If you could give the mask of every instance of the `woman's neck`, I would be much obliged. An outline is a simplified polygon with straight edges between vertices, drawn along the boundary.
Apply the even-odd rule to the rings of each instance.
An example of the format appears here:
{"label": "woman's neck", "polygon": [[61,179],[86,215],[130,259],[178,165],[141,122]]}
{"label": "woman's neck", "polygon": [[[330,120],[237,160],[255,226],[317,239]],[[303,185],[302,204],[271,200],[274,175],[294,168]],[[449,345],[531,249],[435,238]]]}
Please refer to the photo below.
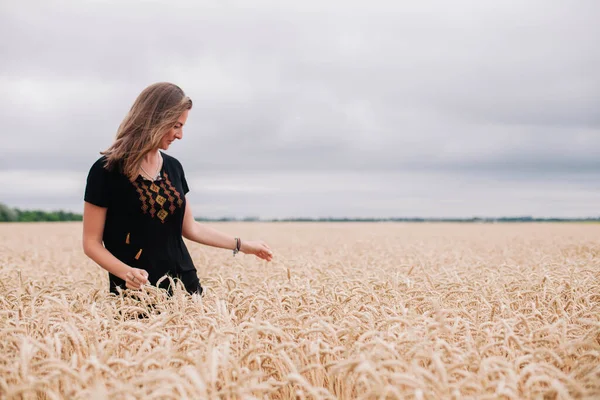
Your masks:
{"label": "woman's neck", "polygon": [[160,156],[159,151],[157,148],[156,150],[152,150],[145,155],[144,158],[147,164],[154,165],[159,162],[160,162]]}

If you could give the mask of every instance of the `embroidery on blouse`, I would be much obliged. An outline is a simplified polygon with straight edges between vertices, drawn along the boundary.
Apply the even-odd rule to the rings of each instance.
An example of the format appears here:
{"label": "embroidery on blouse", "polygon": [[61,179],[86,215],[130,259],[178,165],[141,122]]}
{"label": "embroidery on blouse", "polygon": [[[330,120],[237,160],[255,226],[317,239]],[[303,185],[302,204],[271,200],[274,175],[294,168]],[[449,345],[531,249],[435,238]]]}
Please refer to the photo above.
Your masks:
{"label": "embroidery on blouse", "polygon": [[[158,217],[163,224],[167,217],[175,212],[177,208],[181,208],[183,204],[183,200],[180,193],[174,187],[169,178],[166,172],[163,174],[165,179],[160,181],[158,185],[155,183],[148,184],[143,180],[141,184],[137,180],[133,182],[135,189],[139,195],[139,199],[141,203],[142,212],[145,214],[149,213],[152,218]],[[167,207],[167,202],[169,206]]]}
{"label": "embroidery on blouse", "polygon": [[166,172],[164,173],[165,181],[171,190],[172,191],[173,191],[178,200],[177,201],[178,206],[181,207],[183,203],[183,201],[179,192],[175,189],[170,181],[167,173]]}

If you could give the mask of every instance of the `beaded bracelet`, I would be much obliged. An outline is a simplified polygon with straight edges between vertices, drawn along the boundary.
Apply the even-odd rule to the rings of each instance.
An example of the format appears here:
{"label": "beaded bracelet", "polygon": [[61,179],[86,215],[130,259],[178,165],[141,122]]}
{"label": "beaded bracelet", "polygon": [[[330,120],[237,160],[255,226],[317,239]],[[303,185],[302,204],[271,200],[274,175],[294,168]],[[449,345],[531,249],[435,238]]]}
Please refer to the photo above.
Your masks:
{"label": "beaded bracelet", "polygon": [[240,251],[241,245],[241,239],[236,237],[235,239],[236,241],[236,246],[233,250],[233,256],[234,256]]}

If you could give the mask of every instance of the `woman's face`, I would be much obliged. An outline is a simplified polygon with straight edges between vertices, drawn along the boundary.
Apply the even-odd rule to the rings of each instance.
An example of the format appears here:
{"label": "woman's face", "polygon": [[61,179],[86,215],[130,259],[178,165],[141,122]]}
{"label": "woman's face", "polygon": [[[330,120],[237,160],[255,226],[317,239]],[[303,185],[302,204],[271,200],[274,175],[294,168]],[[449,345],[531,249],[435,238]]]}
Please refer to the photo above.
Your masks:
{"label": "woman's face", "polygon": [[189,112],[189,110],[187,110],[182,113],[177,122],[163,137],[160,145],[160,149],[167,150],[172,142],[176,139],[182,139],[183,135],[183,127],[186,123]]}

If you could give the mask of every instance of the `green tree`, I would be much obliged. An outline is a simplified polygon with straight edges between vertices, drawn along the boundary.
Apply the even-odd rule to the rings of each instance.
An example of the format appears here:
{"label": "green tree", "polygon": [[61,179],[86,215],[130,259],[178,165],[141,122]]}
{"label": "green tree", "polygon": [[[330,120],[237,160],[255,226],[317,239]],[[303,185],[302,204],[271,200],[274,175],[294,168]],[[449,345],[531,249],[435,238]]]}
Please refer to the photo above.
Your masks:
{"label": "green tree", "polygon": [[0,203],[0,222],[10,222],[17,221],[18,219],[18,213],[13,209],[2,203]]}

